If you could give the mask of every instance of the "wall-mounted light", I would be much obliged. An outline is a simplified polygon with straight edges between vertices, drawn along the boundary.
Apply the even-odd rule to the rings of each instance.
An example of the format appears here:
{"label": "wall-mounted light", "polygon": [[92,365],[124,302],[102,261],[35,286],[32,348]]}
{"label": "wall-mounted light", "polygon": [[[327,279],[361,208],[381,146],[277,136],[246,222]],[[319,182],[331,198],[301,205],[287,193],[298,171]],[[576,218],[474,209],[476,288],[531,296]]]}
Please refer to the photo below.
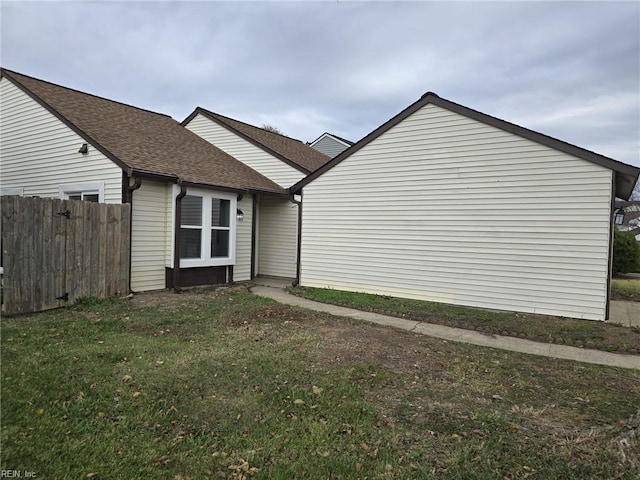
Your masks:
{"label": "wall-mounted light", "polygon": [[237,212],[237,220],[241,222],[243,221],[244,217],[244,212],[240,209],[238,207]]}
{"label": "wall-mounted light", "polygon": [[624,222],[625,212],[621,207],[614,212],[614,223],[617,225],[623,225]]}
{"label": "wall-mounted light", "polygon": [[85,154],[89,153],[88,152],[88,145],[87,143],[83,143],[79,150],[78,149],[78,153]]}

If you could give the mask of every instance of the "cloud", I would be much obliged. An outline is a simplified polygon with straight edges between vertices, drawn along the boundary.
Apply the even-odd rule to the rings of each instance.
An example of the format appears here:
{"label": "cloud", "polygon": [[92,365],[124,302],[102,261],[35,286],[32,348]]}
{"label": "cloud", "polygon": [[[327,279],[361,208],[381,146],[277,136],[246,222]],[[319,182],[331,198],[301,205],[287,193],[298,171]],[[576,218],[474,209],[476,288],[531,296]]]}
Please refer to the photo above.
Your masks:
{"label": "cloud", "polygon": [[635,165],[640,165],[640,5],[635,2],[255,2],[1,2],[3,66],[56,83],[161,112],[182,120],[198,105],[244,121],[272,124],[294,137],[308,142],[326,130],[356,141],[427,92],[434,91],[447,99]]}

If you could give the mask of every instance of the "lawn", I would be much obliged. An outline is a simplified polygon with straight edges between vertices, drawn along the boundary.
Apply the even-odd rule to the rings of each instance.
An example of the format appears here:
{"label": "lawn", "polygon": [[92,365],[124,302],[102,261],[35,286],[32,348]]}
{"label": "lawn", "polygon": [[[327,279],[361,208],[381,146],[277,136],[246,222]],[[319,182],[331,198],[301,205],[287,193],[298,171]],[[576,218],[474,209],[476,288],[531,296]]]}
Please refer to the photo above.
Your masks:
{"label": "lawn", "polygon": [[[288,288],[289,293],[316,301],[403,318],[461,328],[475,330],[488,334],[511,336],[549,343],[554,343],[631,354],[640,354],[640,327],[631,328],[600,322],[503,311],[497,311],[362,293],[306,287]],[[628,291],[634,291],[636,285],[627,286]]]}
{"label": "lawn", "polygon": [[562,478],[566,479],[637,478],[640,473],[640,371],[608,368],[452,343],[393,329],[283,306],[240,289],[196,290],[177,295],[169,293],[142,294],[131,300],[84,301],[74,307],[2,320],[2,460],[2,469],[35,472],[38,479],[250,479],[468,479]]}
{"label": "lawn", "polygon": [[612,278],[612,299],[616,300],[620,300],[640,302],[640,278],[629,278],[621,277],[621,278]]}

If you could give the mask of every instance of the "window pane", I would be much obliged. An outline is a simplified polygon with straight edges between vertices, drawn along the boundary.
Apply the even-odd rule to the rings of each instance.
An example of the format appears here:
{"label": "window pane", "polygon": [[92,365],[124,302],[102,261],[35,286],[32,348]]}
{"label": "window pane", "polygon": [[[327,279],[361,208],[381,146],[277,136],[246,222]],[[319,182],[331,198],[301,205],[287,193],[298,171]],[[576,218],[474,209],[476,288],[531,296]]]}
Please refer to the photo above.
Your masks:
{"label": "window pane", "polygon": [[189,195],[186,195],[181,202],[181,226],[202,226],[202,197]]}
{"label": "window pane", "polygon": [[229,230],[212,230],[211,235],[211,257],[225,257],[229,256]]}
{"label": "window pane", "polygon": [[182,228],[180,231],[180,259],[201,258],[201,237],[202,229],[186,229]]}
{"label": "window pane", "polygon": [[96,204],[99,200],[99,194],[84,194],[83,199],[83,200],[91,202],[96,202]]}
{"label": "window pane", "polygon": [[223,227],[228,227],[230,219],[230,200],[226,200],[214,198],[212,200],[212,211],[211,226],[214,227],[218,226]]}
{"label": "window pane", "polygon": [[82,200],[82,196],[81,193],[74,193],[72,194],[68,194],[68,199],[71,200]]}

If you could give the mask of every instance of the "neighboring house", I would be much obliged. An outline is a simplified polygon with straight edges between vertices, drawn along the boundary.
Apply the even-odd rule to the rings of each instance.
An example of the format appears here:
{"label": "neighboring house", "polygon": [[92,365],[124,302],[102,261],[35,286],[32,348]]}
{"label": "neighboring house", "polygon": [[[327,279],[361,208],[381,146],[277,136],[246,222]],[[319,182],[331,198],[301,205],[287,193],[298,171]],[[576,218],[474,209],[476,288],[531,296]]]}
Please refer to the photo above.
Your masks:
{"label": "neighboring house", "polygon": [[303,193],[300,285],[365,292],[453,304],[601,320],[608,319],[613,203],[616,197],[629,198],[640,169],[498,119],[429,93],[291,188],[292,193]]}
{"label": "neighboring house", "polygon": [[170,117],[63,87],[3,69],[0,80],[1,109],[0,126],[0,190],[5,194],[55,197],[112,203],[132,203],[131,289],[138,291],[251,279],[254,271],[255,225],[253,212],[258,196],[266,202],[273,198],[288,202],[289,195],[285,188],[186,129]]}
{"label": "neighboring house", "polygon": [[[198,107],[181,124],[206,140],[285,188],[289,187],[328,162],[330,158],[297,140],[244,123]],[[255,216],[257,221],[256,236],[256,275],[295,278],[297,274],[298,226],[298,199],[256,195]]]}
{"label": "neighboring house", "polygon": [[317,150],[331,158],[333,158],[351,146],[354,143],[336,135],[326,132],[308,144],[309,146]]}
{"label": "neighboring house", "polygon": [[624,211],[624,216],[622,224],[615,226],[621,231],[627,231],[631,232],[636,236],[636,240],[640,242],[640,201],[626,201],[616,200],[615,205],[616,210],[621,209]]}

